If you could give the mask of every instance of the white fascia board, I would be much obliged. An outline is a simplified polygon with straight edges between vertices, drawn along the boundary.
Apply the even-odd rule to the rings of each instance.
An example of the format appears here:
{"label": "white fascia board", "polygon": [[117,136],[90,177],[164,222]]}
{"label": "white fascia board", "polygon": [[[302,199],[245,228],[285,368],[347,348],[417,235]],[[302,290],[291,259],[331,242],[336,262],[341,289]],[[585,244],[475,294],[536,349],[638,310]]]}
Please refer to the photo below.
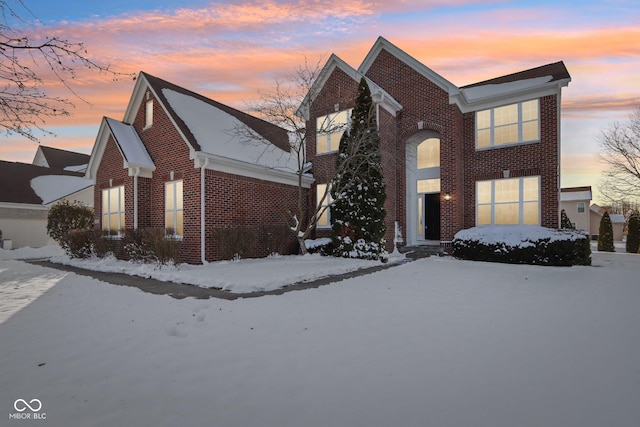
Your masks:
{"label": "white fascia board", "polygon": [[49,206],[41,204],[16,203],[12,202],[0,202],[0,208],[15,209],[36,210],[41,211],[45,211],[49,210]]}
{"label": "white fascia board", "polygon": [[95,182],[96,174],[104,152],[108,138],[111,133],[106,122],[106,117],[103,117],[96,138],[85,174],[85,178]]}
{"label": "white fascia board", "polygon": [[[295,186],[298,186],[298,174],[294,171],[271,168],[224,157],[201,152],[194,152],[193,160],[195,168],[202,168],[203,166],[207,169],[272,182]],[[302,184],[303,188],[310,188],[315,179],[310,174],[303,174],[302,179]],[[208,157],[209,161],[205,162]]]}
{"label": "white fascia board", "polygon": [[424,77],[435,84],[443,90],[450,94],[455,92],[458,88],[452,83],[411,56],[382,37],[379,37],[367,55],[358,69],[358,72],[364,75],[369,69],[382,50],[386,50],[391,54],[409,66]]}
{"label": "white fascia board", "polygon": [[464,94],[464,89],[460,89],[457,93],[450,95],[449,104],[456,104],[462,113],[478,111],[524,101],[550,95],[558,95],[561,91],[562,87],[566,87],[571,79],[564,79],[547,83],[534,87],[530,87],[524,90],[520,90],[507,93],[503,93],[497,96],[489,96],[476,100],[472,102],[468,101]]}

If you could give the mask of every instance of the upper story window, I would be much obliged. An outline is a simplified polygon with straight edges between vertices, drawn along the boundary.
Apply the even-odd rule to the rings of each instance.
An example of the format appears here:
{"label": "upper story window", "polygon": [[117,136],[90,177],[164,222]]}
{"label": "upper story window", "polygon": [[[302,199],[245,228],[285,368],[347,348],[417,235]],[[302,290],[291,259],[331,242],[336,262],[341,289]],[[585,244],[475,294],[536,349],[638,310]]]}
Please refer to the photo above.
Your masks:
{"label": "upper story window", "polygon": [[476,182],[476,225],[501,225],[505,224],[522,225],[540,225],[540,176],[480,181]]}
{"label": "upper story window", "polygon": [[586,210],[586,203],[584,202],[578,202],[577,205],[577,212],[580,213],[584,213]]}
{"label": "upper story window", "polygon": [[340,140],[343,134],[348,129],[351,113],[350,109],[318,117],[316,120],[316,153],[319,154],[333,152],[338,150]]}
{"label": "upper story window", "polygon": [[183,180],[166,182],[165,185],[165,229],[167,230],[167,234],[174,236],[183,236]]}
{"label": "upper story window", "polygon": [[533,141],[538,141],[540,138],[539,100],[536,99],[476,112],[476,148],[481,149]]}
{"label": "upper story window", "polygon": [[150,100],[146,102],[145,109],[145,128],[151,127],[153,124],[153,100]]}
{"label": "upper story window", "polygon": [[428,138],[418,145],[417,150],[417,168],[422,169],[436,167],[440,167],[440,138]]}
{"label": "upper story window", "polygon": [[125,227],[125,207],[124,186],[119,186],[102,190],[102,230],[108,232],[111,234],[119,234]]}

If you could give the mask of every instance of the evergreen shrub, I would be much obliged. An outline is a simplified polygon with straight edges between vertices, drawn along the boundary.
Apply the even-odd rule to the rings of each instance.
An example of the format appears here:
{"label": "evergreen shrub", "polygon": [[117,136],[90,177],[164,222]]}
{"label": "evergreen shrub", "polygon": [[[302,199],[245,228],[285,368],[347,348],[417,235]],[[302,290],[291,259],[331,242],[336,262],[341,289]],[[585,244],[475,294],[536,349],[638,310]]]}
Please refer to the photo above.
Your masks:
{"label": "evergreen shrub", "polygon": [[599,227],[599,232],[598,236],[597,245],[598,251],[613,252],[615,251],[613,233],[613,228],[609,213],[605,212],[601,219]]}
{"label": "evergreen shrub", "polygon": [[633,212],[629,218],[628,225],[628,231],[626,245],[626,253],[639,253],[640,247],[640,212]]}

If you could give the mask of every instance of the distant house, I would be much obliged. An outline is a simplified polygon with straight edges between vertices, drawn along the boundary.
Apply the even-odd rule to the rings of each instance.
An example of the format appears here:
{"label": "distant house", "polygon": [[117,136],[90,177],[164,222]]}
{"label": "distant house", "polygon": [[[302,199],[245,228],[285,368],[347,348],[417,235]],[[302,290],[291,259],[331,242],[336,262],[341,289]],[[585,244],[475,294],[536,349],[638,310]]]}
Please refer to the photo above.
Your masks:
{"label": "distant house", "polygon": [[60,200],[79,201],[89,206],[93,206],[93,189],[92,182],[85,179],[82,173],[55,168],[23,163],[0,161],[0,229],[3,235],[3,239],[10,239],[12,248],[17,248],[25,246],[38,247],[54,243],[48,236],[46,232],[47,217],[50,206]]}
{"label": "distant house", "polygon": [[33,160],[31,164],[39,166],[76,172],[85,172],[90,159],[89,155],[61,149],[39,145]]}
{"label": "distant house", "polygon": [[[598,239],[600,222],[606,210],[606,209],[595,204],[590,206],[590,222],[591,224],[590,233],[593,239]],[[624,230],[626,222],[624,215],[620,214],[610,214],[610,217],[612,224],[614,236],[614,241],[622,241],[624,236]]]}
{"label": "distant house", "polygon": [[[200,263],[220,259],[222,241],[215,235],[216,230],[244,227],[248,230],[278,226],[285,227],[287,212],[296,210],[298,199],[297,159],[290,153],[289,136],[285,130],[196,93],[141,71],[122,120],[103,117],[85,176],[95,183],[94,200],[96,225],[104,231],[117,234],[124,230],[159,226],[182,241],[180,259],[185,262]],[[267,256],[268,248],[258,240],[245,256]],[[311,186],[312,178],[306,176],[301,184],[307,188]],[[295,249],[294,233],[284,230]]]}
{"label": "distant house", "polygon": [[[560,146],[561,91],[572,80],[562,61],[460,87],[455,85],[388,41],[381,37],[374,44],[358,68],[353,68],[334,54],[329,58],[307,99],[310,108],[301,109],[311,134],[306,146],[307,160],[313,164],[314,188],[324,188],[332,180],[340,137],[349,126],[350,112],[354,106],[357,86],[363,76],[367,81],[375,104],[387,196],[385,206],[387,214],[387,249],[391,251],[396,222],[402,231],[405,245],[450,245],[455,233],[465,228],[503,224],[528,224],[554,228],[559,227],[560,207],[559,166]],[[317,235],[324,236],[330,232],[330,211],[318,224]]]}
{"label": "distant house", "polygon": [[578,187],[562,188],[560,196],[561,204],[561,210],[565,211],[568,217],[576,229],[582,230],[590,232],[591,228],[591,215],[589,207],[590,207],[592,196],[592,190],[590,186]]}

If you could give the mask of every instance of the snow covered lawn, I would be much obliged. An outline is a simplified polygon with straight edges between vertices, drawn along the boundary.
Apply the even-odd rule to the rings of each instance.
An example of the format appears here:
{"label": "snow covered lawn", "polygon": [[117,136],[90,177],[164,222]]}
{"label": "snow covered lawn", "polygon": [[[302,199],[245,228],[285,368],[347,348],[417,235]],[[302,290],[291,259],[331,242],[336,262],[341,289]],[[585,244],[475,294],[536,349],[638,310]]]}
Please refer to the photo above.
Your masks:
{"label": "snow covered lawn", "polygon": [[436,258],[413,262],[320,288],[252,299],[222,300],[175,299],[151,294],[13,260],[0,261],[0,418],[3,425],[25,425],[28,421],[10,419],[17,399],[40,399],[46,419],[29,424],[52,426],[414,426],[581,426],[637,426],[640,419],[640,255],[594,253],[593,266],[567,268],[493,264]]}

